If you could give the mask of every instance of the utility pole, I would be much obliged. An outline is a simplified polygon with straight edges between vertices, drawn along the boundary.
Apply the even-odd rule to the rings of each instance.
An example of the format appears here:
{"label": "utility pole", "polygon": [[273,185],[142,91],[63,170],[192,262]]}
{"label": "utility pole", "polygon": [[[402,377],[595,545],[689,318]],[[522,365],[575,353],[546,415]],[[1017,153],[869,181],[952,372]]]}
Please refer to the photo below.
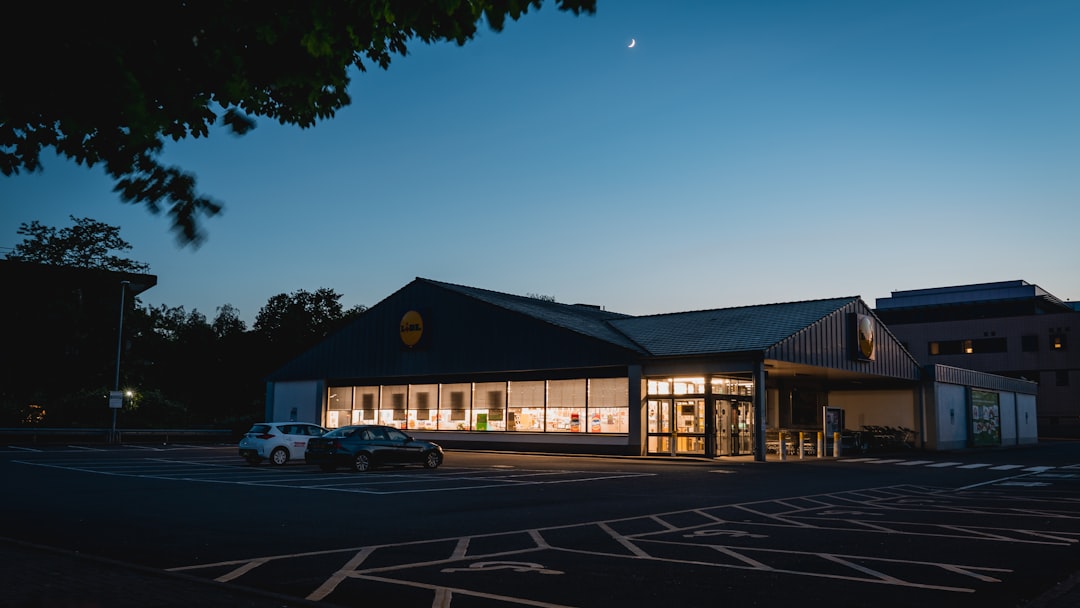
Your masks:
{"label": "utility pole", "polygon": [[119,316],[115,374],[114,381],[114,388],[110,395],[109,406],[112,410],[112,426],[109,438],[109,443],[117,443],[117,437],[116,422],[117,420],[117,411],[123,407],[123,395],[120,389],[120,369],[123,340],[123,330],[124,314],[126,295],[126,287],[131,283],[126,279],[121,282],[121,292]]}

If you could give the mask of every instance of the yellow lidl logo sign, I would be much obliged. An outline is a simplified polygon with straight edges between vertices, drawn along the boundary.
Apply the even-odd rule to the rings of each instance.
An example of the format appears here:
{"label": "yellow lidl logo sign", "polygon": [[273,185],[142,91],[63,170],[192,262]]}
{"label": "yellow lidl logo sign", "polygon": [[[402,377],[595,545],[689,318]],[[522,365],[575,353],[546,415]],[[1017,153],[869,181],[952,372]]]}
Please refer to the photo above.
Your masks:
{"label": "yellow lidl logo sign", "polygon": [[875,357],[875,329],[873,321],[868,315],[857,315],[857,329],[858,353],[861,358],[872,361]]}
{"label": "yellow lidl logo sign", "polygon": [[399,331],[400,337],[402,341],[406,346],[411,347],[415,346],[421,339],[423,332],[423,320],[421,316],[418,312],[410,310],[404,314],[400,322]]}

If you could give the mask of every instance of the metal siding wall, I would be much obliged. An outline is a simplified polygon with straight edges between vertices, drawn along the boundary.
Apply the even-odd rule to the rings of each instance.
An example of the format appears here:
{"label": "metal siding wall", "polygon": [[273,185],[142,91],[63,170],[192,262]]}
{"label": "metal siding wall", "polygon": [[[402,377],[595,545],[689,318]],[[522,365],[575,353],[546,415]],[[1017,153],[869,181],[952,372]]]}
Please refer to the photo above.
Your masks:
{"label": "metal siding wall", "polygon": [[860,306],[861,301],[855,301],[849,305],[822,319],[766,351],[766,358],[820,367],[853,371],[883,376],[914,380],[919,378],[918,365],[887,330],[884,324],[875,319],[877,330],[875,359],[871,361],[859,361],[849,355],[848,313],[873,314],[868,307]]}
{"label": "metal siding wall", "polygon": [[[360,325],[340,344],[324,348],[324,369],[330,370],[335,378],[398,377],[450,374],[625,365],[636,360],[636,356],[621,348],[422,282],[410,285],[385,300],[362,316]],[[402,315],[409,310],[419,311],[423,317],[424,337],[414,349],[406,348],[401,341],[398,329]]]}
{"label": "metal siding wall", "polygon": [[1038,390],[1037,383],[966,369],[943,365],[931,365],[926,368],[928,376],[935,381],[945,383],[984,389],[1013,392],[1023,394],[1036,394]]}

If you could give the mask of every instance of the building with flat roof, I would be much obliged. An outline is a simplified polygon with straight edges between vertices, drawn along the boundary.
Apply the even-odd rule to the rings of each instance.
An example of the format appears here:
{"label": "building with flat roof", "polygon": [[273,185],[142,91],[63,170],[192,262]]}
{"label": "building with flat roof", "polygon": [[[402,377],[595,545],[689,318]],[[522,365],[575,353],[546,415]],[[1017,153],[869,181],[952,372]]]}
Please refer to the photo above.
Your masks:
{"label": "building with flat roof", "polygon": [[1080,429],[1080,336],[1072,339],[1074,328],[1080,332],[1080,315],[1075,302],[1064,302],[1038,286],[1019,280],[892,292],[891,297],[877,299],[875,314],[922,365],[941,364],[1033,381],[1038,384],[1039,426],[1042,434],[1073,433]]}
{"label": "building with flat roof", "polygon": [[[3,258],[0,262],[0,282],[4,287],[4,295],[0,300],[0,317],[3,323],[3,340],[0,344],[0,410],[8,423],[51,422],[45,413],[56,410],[52,405],[96,387],[112,387],[119,373],[117,367],[119,329],[124,313],[131,314],[135,296],[157,285],[156,275],[48,265]],[[103,402],[99,416],[104,419],[108,413]]]}

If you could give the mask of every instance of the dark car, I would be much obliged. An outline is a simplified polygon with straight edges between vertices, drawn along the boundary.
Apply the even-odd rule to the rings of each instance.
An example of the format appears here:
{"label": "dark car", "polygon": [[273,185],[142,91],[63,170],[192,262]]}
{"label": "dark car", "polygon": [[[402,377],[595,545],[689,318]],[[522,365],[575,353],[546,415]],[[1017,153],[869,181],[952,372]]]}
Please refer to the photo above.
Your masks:
{"label": "dark car", "polygon": [[320,437],[309,439],[305,454],[305,463],[317,465],[326,472],[344,466],[363,472],[380,465],[422,464],[425,468],[436,469],[443,461],[443,449],[437,444],[427,441],[417,440],[400,430],[392,427],[379,425],[350,425],[333,430]]}

